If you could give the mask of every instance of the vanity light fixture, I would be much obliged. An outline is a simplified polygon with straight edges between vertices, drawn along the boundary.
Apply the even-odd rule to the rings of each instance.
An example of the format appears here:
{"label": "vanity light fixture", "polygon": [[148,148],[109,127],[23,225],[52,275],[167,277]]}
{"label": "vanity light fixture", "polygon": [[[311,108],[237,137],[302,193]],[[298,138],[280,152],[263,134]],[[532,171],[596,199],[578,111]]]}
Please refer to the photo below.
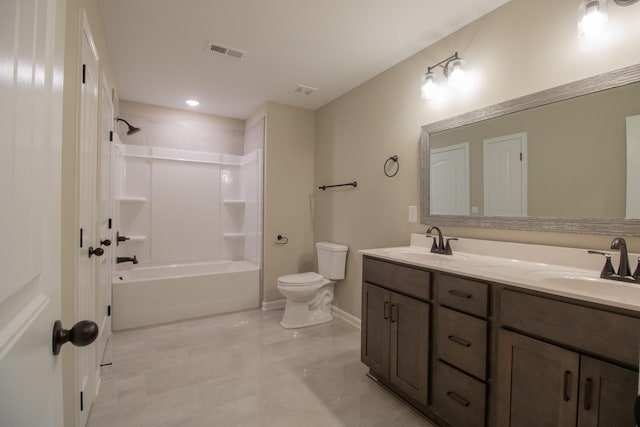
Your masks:
{"label": "vanity light fixture", "polygon": [[[595,39],[603,35],[606,30],[608,19],[608,14],[607,9],[609,0],[581,0],[578,9],[578,38]],[[629,6],[638,2],[638,0],[612,0],[617,6]]]}
{"label": "vanity light fixture", "polygon": [[189,99],[185,101],[187,105],[192,106],[190,107],[195,107],[199,105],[200,104],[199,101],[191,99]]}
{"label": "vanity light fixture", "polygon": [[457,51],[454,54],[432,66],[429,66],[427,72],[422,78],[421,93],[421,99],[431,99],[436,98],[439,92],[439,88],[436,82],[436,76],[433,70],[440,66],[443,70],[444,77],[447,77],[449,86],[456,88],[460,88],[466,84],[466,74],[464,68],[465,61],[459,58]]}

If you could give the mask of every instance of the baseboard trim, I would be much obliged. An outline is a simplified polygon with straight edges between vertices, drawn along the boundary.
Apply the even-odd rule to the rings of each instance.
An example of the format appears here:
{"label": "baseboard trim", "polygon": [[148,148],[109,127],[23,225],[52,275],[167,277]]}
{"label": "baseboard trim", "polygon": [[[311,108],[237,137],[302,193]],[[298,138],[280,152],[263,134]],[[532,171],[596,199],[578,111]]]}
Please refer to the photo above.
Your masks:
{"label": "baseboard trim", "polygon": [[263,301],[261,307],[262,310],[265,311],[280,309],[284,308],[286,304],[286,299],[279,299],[281,300],[269,301]]}
{"label": "baseboard trim", "polygon": [[337,317],[354,326],[361,330],[361,319],[341,309],[334,305],[332,305],[331,308],[332,313]]}

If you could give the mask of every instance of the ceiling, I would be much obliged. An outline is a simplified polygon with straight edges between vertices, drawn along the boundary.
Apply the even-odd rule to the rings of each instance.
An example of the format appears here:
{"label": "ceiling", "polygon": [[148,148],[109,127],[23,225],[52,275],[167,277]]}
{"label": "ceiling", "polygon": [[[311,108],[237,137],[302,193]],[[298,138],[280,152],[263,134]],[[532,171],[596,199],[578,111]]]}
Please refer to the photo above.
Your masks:
{"label": "ceiling", "polygon": [[[268,100],[310,109],[318,108],[508,1],[496,0],[315,0],[98,0],[120,99],[180,109],[192,109],[185,104],[185,99],[197,99],[201,103],[193,110],[228,117],[245,119]],[[241,60],[210,52],[208,42],[245,52]],[[299,84],[319,89],[308,96],[293,94]]]}

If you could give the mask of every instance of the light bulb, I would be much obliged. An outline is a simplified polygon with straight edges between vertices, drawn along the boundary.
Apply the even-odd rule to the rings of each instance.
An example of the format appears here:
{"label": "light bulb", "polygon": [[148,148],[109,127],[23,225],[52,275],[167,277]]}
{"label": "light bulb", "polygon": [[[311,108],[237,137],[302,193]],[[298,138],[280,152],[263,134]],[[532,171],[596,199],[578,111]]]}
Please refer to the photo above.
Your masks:
{"label": "light bulb", "polygon": [[436,97],[438,92],[438,86],[435,80],[435,73],[429,72],[424,75],[423,80],[421,87],[421,99],[432,99]]}
{"label": "light bulb", "polygon": [[606,0],[586,0],[580,3],[579,9],[578,38],[595,39],[603,35],[607,26],[608,18]]}
{"label": "light bulb", "polygon": [[459,88],[463,87],[466,83],[466,73],[463,68],[464,62],[460,59],[457,59],[450,61],[447,67],[448,81],[449,86],[455,88]]}
{"label": "light bulb", "polygon": [[185,101],[187,105],[191,106],[192,107],[198,106],[200,104],[199,101],[191,99]]}

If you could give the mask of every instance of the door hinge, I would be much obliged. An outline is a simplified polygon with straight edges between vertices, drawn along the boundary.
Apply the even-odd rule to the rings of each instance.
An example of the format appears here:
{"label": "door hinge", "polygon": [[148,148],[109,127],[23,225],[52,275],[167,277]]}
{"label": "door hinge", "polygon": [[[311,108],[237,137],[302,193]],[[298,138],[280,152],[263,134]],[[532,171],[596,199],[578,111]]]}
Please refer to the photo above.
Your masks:
{"label": "door hinge", "polygon": [[111,305],[108,305],[107,308],[107,316],[109,316],[110,318],[111,314]]}
{"label": "door hinge", "polygon": [[85,84],[86,82],[86,64],[83,64],[82,67],[82,84]]}
{"label": "door hinge", "polygon": [[113,142],[113,131],[110,131],[109,134],[109,141],[112,142]]}
{"label": "door hinge", "polygon": [[83,393],[81,390],[80,395],[80,411],[82,412],[84,410],[83,397]]}
{"label": "door hinge", "polygon": [[521,151],[520,156],[520,160],[522,163],[523,159],[523,154]]}
{"label": "door hinge", "polygon": [[108,229],[112,229],[112,218],[109,218],[108,221]]}
{"label": "door hinge", "polygon": [[83,246],[83,228],[80,228],[80,248],[84,247]]}

